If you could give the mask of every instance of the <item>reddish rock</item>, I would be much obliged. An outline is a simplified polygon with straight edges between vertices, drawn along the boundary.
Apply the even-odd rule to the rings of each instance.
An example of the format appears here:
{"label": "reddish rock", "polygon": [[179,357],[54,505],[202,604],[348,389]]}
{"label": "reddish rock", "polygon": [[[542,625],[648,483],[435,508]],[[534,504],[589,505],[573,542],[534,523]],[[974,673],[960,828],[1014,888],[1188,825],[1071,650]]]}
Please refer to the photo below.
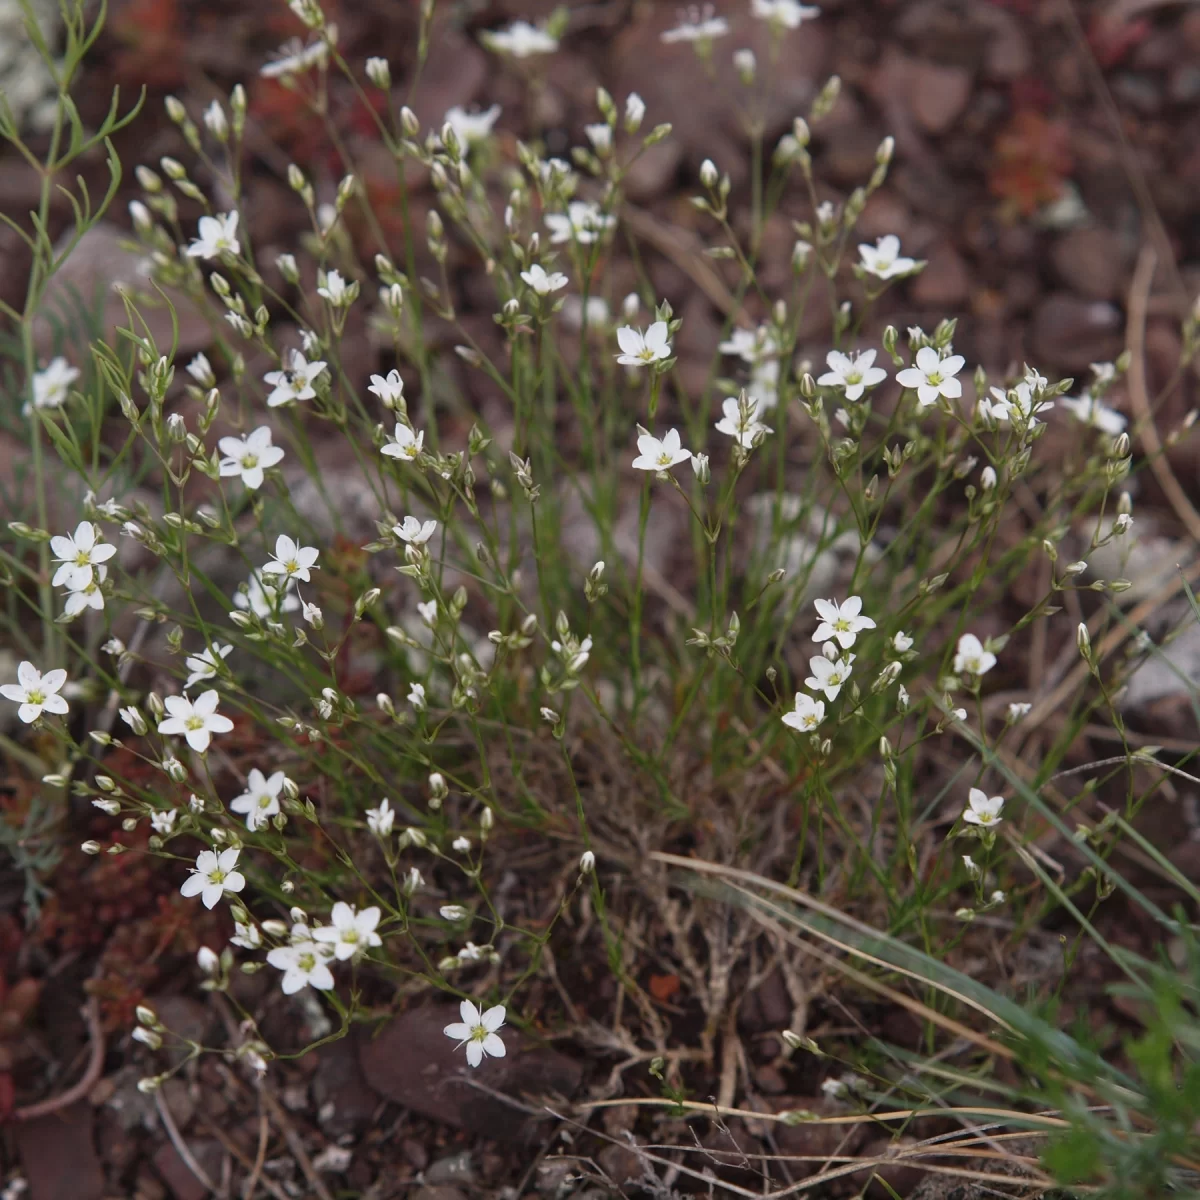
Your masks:
{"label": "reddish rock", "polygon": [[967,301],[970,291],[970,273],[967,265],[959,253],[947,241],[941,240],[931,251],[925,269],[913,280],[910,293],[914,302],[924,307],[948,310],[959,308]]}
{"label": "reddish rock", "polygon": [[[560,1104],[576,1090],[582,1079],[582,1065],[553,1050],[539,1046],[510,1025],[503,1032],[507,1052],[504,1058],[487,1060],[486,1091],[473,1085],[482,1078],[467,1065],[465,1057],[443,1033],[444,1026],[460,1020],[457,1005],[438,1003],[410,1009],[392,1020],[373,1037],[363,1037],[359,1043],[359,1059],[366,1082],[379,1094],[399,1104],[434,1119],[489,1139],[519,1143],[536,1134],[539,1120],[526,1110],[557,1099]],[[505,1102],[497,1092],[521,1102],[521,1108]]]}
{"label": "reddish rock", "polygon": [[93,1116],[91,1108],[83,1101],[56,1113],[26,1122],[15,1122],[11,1127],[17,1150],[29,1188],[29,1200],[99,1200],[104,1194],[104,1175],[93,1144],[92,1128]]}

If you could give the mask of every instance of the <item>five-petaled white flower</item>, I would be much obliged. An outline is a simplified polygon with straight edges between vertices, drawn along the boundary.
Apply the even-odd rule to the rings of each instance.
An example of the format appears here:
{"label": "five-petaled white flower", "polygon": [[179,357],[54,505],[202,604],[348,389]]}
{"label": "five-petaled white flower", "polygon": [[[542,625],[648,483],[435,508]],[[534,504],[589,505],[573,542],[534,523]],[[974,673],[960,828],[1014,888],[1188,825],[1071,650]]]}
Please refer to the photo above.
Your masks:
{"label": "five-petaled white flower", "polygon": [[195,867],[180,889],[182,895],[189,898],[199,894],[206,908],[213,909],[226,893],[239,893],[245,886],[245,878],[236,868],[240,852],[238,847],[230,847],[218,852],[211,850],[201,851],[197,857]]}
{"label": "five-petaled white flower", "polygon": [[248,610],[261,619],[274,618],[282,614],[298,610],[301,605],[300,599],[295,593],[295,579],[287,578],[281,591],[279,586],[265,582],[258,572],[250,577],[245,592],[238,590],[232,599],[236,608]]}
{"label": "five-petaled white flower", "polygon": [[327,964],[331,952],[328,947],[311,940],[304,940],[291,945],[273,948],[267,955],[267,963],[285,972],[281,984],[284,994],[290,995],[300,991],[307,986],[320,990],[328,990],[334,988],[334,978]]}
{"label": "five-petaled white flower", "polygon": [[954,672],[960,675],[964,674],[980,676],[992,669],[996,665],[997,659],[995,654],[985,649],[976,635],[968,633],[959,638],[953,663]]}
{"label": "five-petaled white flower", "polygon": [[815,656],[810,659],[810,669],[813,673],[805,681],[806,686],[815,692],[822,691],[830,702],[835,700],[841,688],[850,677],[853,662],[856,656],[851,652],[835,660],[822,656]]}
{"label": "five-petaled white flower", "polygon": [[650,325],[645,334],[630,326],[623,326],[616,331],[618,343],[622,352],[617,358],[618,363],[630,366],[644,366],[669,358],[671,351],[671,347],[668,336],[668,324],[663,321],[656,321]]}
{"label": "five-petaled white flower", "polygon": [[426,693],[424,685],[418,681],[411,684],[407,697],[408,703],[418,712],[423,711],[427,705]]}
{"label": "five-petaled white flower", "polygon": [[230,802],[230,809],[234,812],[245,815],[248,830],[254,831],[263,828],[269,819],[280,812],[279,798],[287,778],[283,771],[276,771],[266,778],[259,769],[253,768],[248,774],[246,791]]}
{"label": "five-petaled white flower", "polygon": [[33,723],[44,712],[62,715],[68,712],[68,703],[59,693],[68,679],[65,669],[55,669],[42,674],[28,661],[22,661],[17,668],[18,683],[0,686],[0,696],[19,704],[18,717],[23,723]]}
{"label": "five-petaled white flower", "polygon": [[1085,391],[1079,398],[1063,397],[1060,402],[1080,421],[1114,437],[1124,432],[1128,423],[1127,418],[1114,409],[1104,404]]}
{"label": "five-petaled white flower", "polygon": [[280,48],[275,57],[260,68],[260,76],[266,78],[279,78],[301,73],[317,65],[324,67],[327,59],[327,47],[324,40],[316,40],[306,45],[297,38],[292,38]]}
{"label": "five-petaled white flower", "polygon": [[723,418],[714,424],[717,431],[733,438],[744,448],[750,449],[760,437],[772,433],[773,429],[757,419],[761,404],[759,400],[751,398],[747,395],[744,402],[745,408],[744,415],[740,400],[735,397],[727,397],[723,402]]}
{"label": "five-petaled white flower", "polygon": [[403,381],[398,371],[393,368],[388,372],[387,377],[372,373],[367,390],[374,394],[389,408],[394,407],[400,400],[403,394]]}
{"label": "five-petaled white flower", "polygon": [[886,371],[873,365],[876,354],[875,349],[869,349],[857,354],[850,355],[834,350],[827,354],[827,364],[830,370],[817,379],[818,385],[844,389],[846,401],[855,401],[862,397],[866,389],[877,385],[887,378]]}
{"label": "five-petaled white flower", "polygon": [[566,275],[558,272],[548,274],[540,264],[533,264],[529,269],[520,273],[522,280],[537,294],[543,296],[567,286],[569,281]]}
{"label": "five-petaled white flower", "polygon": [[207,751],[213,733],[226,733],[233,729],[233,722],[216,711],[219,701],[219,696],[216,690],[211,689],[202,693],[194,702],[184,695],[166,697],[164,703],[168,716],[158,723],[158,732],[162,734],[184,736],[192,749],[201,753]]}
{"label": "five-petaled white flower", "polygon": [[990,388],[991,401],[986,396],[978,399],[978,412],[999,423],[1024,424],[1027,429],[1032,429],[1041,423],[1035,415],[1055,407],[1055,401],[1036,397],[1030,382],[1021,381],[1008,391],[995,387]]}
{"label": "five-petaled white flower", "polygon": [[212,648],[206,648],[198,654],[186,657],[185,664],[190,673],[185,681],[184,689],[188,690],[200,682],[212,678],[216,675],[218,667],[217,657],[223,660],[232,652],[232,645],[214,642]]}
{"label": "five-petaled white flower", "polygon": [[264,381],[273,388],[267,399],[268,407],[278,407],[295,402],[314,398],[316,393],[312,383],[327,367],[323,360],[309,362],[301,351],[293,349],[288,357],[288,366],[265,374]]}
{"label": "five-petaled white flower", "polygon": [[394,826],[395,812],[391,809],[389,799],[383,798],[377,808],[367,810],[367,823],[369,830],[377,836],[382,838],[390,834]]}
{"label": "five-petaled white flower", "polygon": [[381,916],[381,909],[376,906],[368,907],[357,913],[354,907],[340,900],[333,906],[330,925],[319,927],[313,931],[313,940],[333,946],[334,957],[341,962],[349,959],[359,952],[382,944],[381,938],[375,931]]}
{"label": "five-petaled white flower", "polygon": [[493,127],[501,113],[501,106],[494,104],[484,112],[469,112],[461,106],[453,106],[445,114],[444,123],[449,125],[460,146],[466,149],[479,142],[485,141],[490,135]]}
{"label": "five-petaled white flower", "polygon": [[962,814],[963,820],[970,824],[986,827],[993,827],[1001,822],[1001,813],[1005,800],[999,796],[988,797],[985,792],[978,788],[970,788],[968,806]]}
{"label": "five-petaled white flower", "polygon": [[401,422],[397,422],[392,440],[381,446],[380,453],[386,456],[399,459],[416,460],[423,450],[423,431],[415,433],[411,428]]}
{"label": "five-petaled white flower", "polygon": [[237,211],[224,214],[219,213],[214,216],[201,216],[198,223],[198,236],[188,247],[186,251],[187,256],[209,259],[225,253],[236,255],[240,250],[240,244],[236,234],[239,216]]}
{"label": "five-petaled white flower", "polygon": [[960,355],[952,355],[942,358],[937,350],[929,346],[923,346],[916,352],[916,365],[897,372],[896,379],[903,387],[915,389],[920,407],[926,407],[935,403],[941,395],[949,399],[956,399],[962,396],[962,383],[955,377],[964,365],[965,359]]}
{"label": "five-petaled white flower", "polygon": [[499,53],[505,53],[517,58],[524,58],[539,54],[553,53],[558,47],[558,41],[552,35],[524,20],[516,20],[503,30],[487,31],[480,35],[480,39],[487,48]]}
{"label": "five-petaled white flower", "polygon": [[860,596],[850,596],[840,604],[831,600],[816,599],[813,604],[822,620],[812,638],[817,642],[823,642],[835,637],[842,650],[848,650],[853,646],[858,633],[876,626],[874,620],[862,615],[862,602]]}
{"label": "five-petaled white flower", "polygon": [[52,580],[53,586],[64,586],[73,590],[85,589],[93,580],[93,570],[116,554],[116,547],[99,540],[101,531],[89,521],[81,521],[73,534],[55,536],[50,539],[50,545],[59,566]]}
{"label": "five-petaled white flower", "polygon": [[282,534],[278,536],[272,559],[262,567],[262,575],[282,575],[288,579],[296,579],[307,582],[311,580],[310,570],[319,569],[315,565],[320,552],[317,548],[301,545],[288,536]]}
{"label": "five-petaled white flower", "polygon": [[664,471],[691,458],[690,452],[682,448],[680,435],[676,429],[671,429],[661,440],[644,431],[637,438],[639,456],[633,460],[632,466],[636,469],[650,471]]}
{"label": "five-petaled white flower", "polygon": [[819,7],[800,4],[797,0],[752,0],[752,15],[757,18],[769,21],[788,29],[795,29],[805,20],[817,18],[821,11]]}
{"label": "five-petaled white flower", "polygon": [[94,576],[82,587],[70,586],[64,606],[64,614],[71,619],[89,607],[100,612],[104,607],[104,595],[99,586],[106,576],[107,568],[102,565],[97,567]]}
{"label": "five-petaled white flower", "polygon": [[579,244],[589,244],[598,240],[602,233],[617,224],[614,215],[603,213],[595,204],[582,201],[571,201],[566,213],[546,213],[544,220],[551,233],[551,243],[556,244],[573,241]]}
{"label": "five-petaled white flower", "polygon": [[897,236],[889,234],[878,239],[876,245],[862,244],[858,246],[862,269],[867,273],[884,280],[911,272],[917,265],[916,259],[900,256],[900,241]]}
{"label": "five-petaled white flower", "polygon": [[284,449],[272,445],[272,430],[266,425],[257,428],[244,437],[230,436],[221,438],[218,443],[219,450],[225,457],[219,462],[219,472],[222,477],[240,476],[246,488],[256,490],[263,485],[266,470],[278,464],[284,458]]}
{"label": "five-petaled white flower", "polygon": [[769,325],[761,325],[753,330],[739,327],[732,330],[729,339],[719,344],[718,350],[723,354],[739,357],[746,362],[752,364],[774,357],[778,352],[778,343],[774,332]]}
{"label": "five-petaled white flower", "polygon": [[325,273],[325,279],[323,284],[317,288],[317,293],[333,307],[346,307],[353,299],[353,293],[348,286],[346,279],[334,268]]}
{"label": "five-petaled white flower", "polygon": [[176,808],[151,812],[151,826],[154,832],[163,835],[169,835],[173,830],[178,813]]}
{"label": "five-petaled white flower", "polygon": [[1014,723],[1024,718],[1032,710],[1032,705],[1027,702],[1013,702],[1008,705],[1007,714],[1007,719],[1010,723]]}
{"label": "five-petaled white flower", "polygon": [[668,44],[680,42],[708,42],[725,35],[730,31],[728,21],[723,17],[715,16],[713,4],[705,4],[702,8],[692,5],[678,15],[681,23],[661,35],[661,41]]}
{"label": "five-petaled white flower", "polygon": [[42,370],[34,373],[32,380],[32,407],[36,409],[58,408],[66,401],[70,385],[81,376],[79,369],[68,364],[65,358],[57,356]]}
{"label": "five-petaled white flower", "polygon": [[497,1031],[504,1025],[506,1012],[505,1006],[495,1006],[483,1012],[470,1001],[464,999],[460,1005],[461,1023],[451,1023],[444,1028],[444,1035],[466,1045],[466,1055],[469,1066],[478,1067],[485,1056],[504,1057],[506,1052],[505,1046]]}
{"label": "five-petaled white flower", "polygon": [[411,515],[406,515],[401,524],[393,526],[393,533],[404,542],[410,545],[423,545],[429,542],[437,528],[437,521],[432,519],[422,522],[417,518]]}
{"label": "five-petaled white flower", "polygon": [[825,707],[822,701],[817,700],[805,693],[797,692],[795,696],[794,709],[784,713],[782,719],[784,723],[800,732],[809,732],[815,730],[823,721],[825,714]]}
{"label": "five-petaled white flower", "polygon": [[436,628],[438,615],[438,605],[436,599],[431,599],[426,602],[418,602],[417,606],[417,610],[423,622],[431,629]]}

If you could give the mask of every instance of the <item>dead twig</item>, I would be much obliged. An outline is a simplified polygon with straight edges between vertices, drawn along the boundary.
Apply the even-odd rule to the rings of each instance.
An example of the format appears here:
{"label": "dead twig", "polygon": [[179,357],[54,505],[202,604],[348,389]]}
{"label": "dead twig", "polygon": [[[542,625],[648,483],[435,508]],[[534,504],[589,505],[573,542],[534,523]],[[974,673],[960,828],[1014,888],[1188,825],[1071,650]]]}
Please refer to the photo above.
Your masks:
{"label": "dead twig", "polygon": [[228,1193],[212,1181],[207,1173],[195,1158],[179,1131],[164,1099],[162,1091],[158,1089],[155,1093],[155,1102],[159,1117],[170,1140],[181,1160],[194,1177],[210,1193],[224,1198]]}
{"label": "dead twig", "polygon": [[301,1139],[281,1106],[267,1086],[260,1084],[259,1093],[263,1103],[283,1135],[291,1152],[299,1164],[314,1194],[321,1200],[333,1200],[333,1197],[315,1169]]}
{"label": "dead twig", "polygon": [[101,1025],[98,1001],[92,996],[83,1008],[82,1013],[88,1030],[90,1053],[85,1072],[75,1085],[56,1096],[41,1102],[15,1109],[12,1114],[12,1120],[26,1121],[55,1113],[86,1097],[100,1078],[105,1058],[105,1039]]}

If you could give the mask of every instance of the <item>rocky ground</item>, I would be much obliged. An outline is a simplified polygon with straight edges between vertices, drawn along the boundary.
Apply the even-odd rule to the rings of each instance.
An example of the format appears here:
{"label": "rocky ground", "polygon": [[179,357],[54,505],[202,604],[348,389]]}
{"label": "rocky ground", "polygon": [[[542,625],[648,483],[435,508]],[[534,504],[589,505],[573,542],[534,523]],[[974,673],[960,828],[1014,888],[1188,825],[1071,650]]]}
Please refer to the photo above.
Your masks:
{"label": "rocky ground", "polygon": [[[189,961],[210,930],[176,903],[174,885],[148,859],[84,860],[74,852],[91,816],[81,811],[53,835],[65,849],[32,928],[19,872],[0,873],[0,1112],[10,1115],[4,1151],[33,1200],[196,1200],[251,1172],[254,1195],[450,1200],[536,1191],[550,1198],[641,1176],[633,1133],[675,1144],[691,1136],[680,1119],[635,1126],[630,1109],[572,1109],[581,1098],[599,1095],[631,1047],[601,1024],[614,992],[595,936],[579,928],[556,981],[540,983],[556,1018],[481,1083],[460,1075],[441,1051],[447,1003],[424,999],[387,1023],[275,1067],[261,1092],[215,1057],[183,1073],[154,1098],[135,1089],[146,1063],[128,1036],[135,1004],[145,1001],[200,1040],[220,1044],[230,1012],[193,990]],[[1119,387],[1112,401],[1130,415],[1153,403],[1162,435],[1178,428],[1200,399],[1196,376],[1178,373],[1180,319],[1200,291],[1200,8],[1142,0],[824,0],[822,17],[791,36],[765,109],[771,145],[831,73],[843,79],[841,98],[814,138],[819,197],[840,199],[869,175],[880,138],[896,136],[896,166],[860,222],[865,239],[895,232],[907,253],[930,260],[923,275],[890,293],[878,320],[903,327],[958,316],[957,350],[996,377],[1027,361],[1052,378],[1083,374],[1132,343],[1144,347],[1143,395]],[[658,39],[675,14],[671,4],[610,0],[573,4],[568,32],[531,101],[523,83],[477,45],[477,31],[549,10],[545,3],[440,3],[439,29],[414,107],[424,123],[438,123],[449,106],[499,103],[505,140],[541,128],[552,153],[579,143],[598,85],[644,96],[650,122],[671,120],[676,136],[644,157],[629,182],[630,226],[642,242],[654,287],[685,320],[679,348],[683,373],[706,371],[730,293],[699,254],[708,228],[688,202],[701,160],[712,157],[745,195],[747,147],[737,116],[719,87],[699,86],[692,54]],[[343,170],[336,151],[277,85],[256,75],[269,50],[299,30],[282,3],[113,0],[109,28],[88,62],[79,99],[86,121],[104,112],[112,86],[150,89],[145,114],[116,144],[126,164],[189,156],[161,103],[172,92],[194,112],[241,80],[250,93],[252,167],[241,212],[263,262],[296,245],[304,219],[284,179],[288,161],[300,161],[327,199]],[[768,972],[736,1016],[759,1111],[821,1106],[814,1067],[782,1062],[776,1037],[796,1002],[783,971]],[[412,59],[415,5],[347,0],[327,5],[349,62],[388,55],[401,98]],[[1137,496],[1141,587],[1189,553],[1189,516],[1160,475],[1143,472]],[[709,1147],[710,1165],[728,1167],[749,1144],[780,1154],[870,1153],[888,1137],[745,1122]],[[137,259],[118,244],[128,227],[123,202],[69,261],[54,296],[103,300],[110,280],[134,278]],[[332,87],[331,101],[391,235],[400,233],[390,167],[349,90]],[[1195,737],[1194,721],[1177,680],[1160,672],[1131,701],[1157,745]],[[489,284],[465,256],[452,264],[467,322],[485,346],[497,345]],[[763,259],[766,288],[786,276],[795,220],[809,215],[798,188],[766,229]],[[645,960],[646,986],[685,1045],[690,1014],[676,974]],[[0,153],[0,210],[19,216],[35,203],[37,178],[13,153]],[[322,1014],[285,1005],[263,989],[264,1027],[295,1043],[321,1032]],[[0,226],[0,300],[21,307],[27,266],[17,235]],[[1200,506],[1195,438],[1181,438],[1164,460],[1183,495]],[[27,818],[35,783],[10,762],[0,793],[11,826]],[[1156,833],[1194,873],[1200,842],[1191,817]],[[342,358],[375,371],[381,350],[352,318]],[[0,474],[11,480],[23,460],[11,407],[0,426]],[[479,374],[461,369],[461,387],[499,422],[498,399]],[[817,303],[804,336],[816,360],[829,344],[829,309]],[[211,333],[184,303],[180,353],[204,349]],[[863,1026],[904,1041],[903,1013],[861,1012]],[[360,501],[349,464],[329,460],[330,486],[344,488],[348,510]],[[76,1101],[44,1117],[25,1110],[82,1079]],[[1177,647],[1182,669],[1200,677],[1200,638]],[[916,1186],[916,1171],[894,1166],[888,1176],[901,1196]],[[535,914],[545,897],[513,881],[517,904]],[[740,15],[727,51],[762,36]],[[536,852],[514,845],[524,879],[537,875]],[[433,197],[417,180],[414,207],[418,221]],[[124,313],[110,297],[102,319],[111,329]],[[70,210],[55,204],[54,233],[65,230]],[[831,1006],[821,1017],[831,1030],[847,1020]],[[569,1119],[546,1120],[545,1103]]]}

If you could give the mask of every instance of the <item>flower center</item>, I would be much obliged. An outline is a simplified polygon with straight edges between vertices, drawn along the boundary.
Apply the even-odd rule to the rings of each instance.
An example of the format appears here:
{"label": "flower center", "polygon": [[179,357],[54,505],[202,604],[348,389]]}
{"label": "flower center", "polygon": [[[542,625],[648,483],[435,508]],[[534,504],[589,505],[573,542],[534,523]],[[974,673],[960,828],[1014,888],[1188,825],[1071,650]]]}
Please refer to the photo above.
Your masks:
{"label": "flower center", "polygon": [[359,939],[359,935],[356,929],[342,931],[341,940],[346,943],[351,944],[357,943]]}
{"label": "flower center", "polygon": [[802,718],[805,728],[815,728],[817,724],[817,720],[814,714],[809,713]]}
{"label": "flower center", "polygon": [[862,382],[862,373],[857,369],[852,369],[846,373],[845,378],[846,383],[850,385],[856,385]]}
{"label": "flower center", "polygon": [[45,703],[45,693],[39,689],[26,690],[26,702],[35,705],[41,705]]}
{"label": "flower center", "polygon": [[259,808],[264,809],[270,807],[273,801],[273,797],[265,793],[258,798],[258,804]]}
{"label": "flower center", "polygon": [[300,569],[298,562],[293,558],[283,564],[287,573],[290,574],[294,573]]}
{"label": "flower center", "polygon": [[936,370],[927,374],[926,379],[927,383],[933,386],[939,386],[943,381],[943,377],[941,373]]}
{"label": "flower center", "polygon": [[78,566],[83,566],[90,565],[90,561],[88,552],[78,549],[74,562]]}
{"label": "flower center", "polygon": [[252,453],[246,453],[241,460],[241,465],[243,469],[252,469],[258,465],[258,456]]}
{"label": "flower center", "polygon": [[470,1040],[483,1043],[489,1035],[489,1032],[485,1026],[478,1024],[471,1029]]}
{"label": "flower center", "polygon": [[839,617],[833,624],[833,628],[838,632],[845,633],[851,632],[850,624],[849,620],[843,617]]}
{"label": "flower center", "polygon": [[222,885],[226,878],[225,872],[218,867],[213,869],[208,875],[208,879],[211,884]]}
{"label": "flower center", "polygon": [[186,718],[184,723],[188,730],[200,730],[204,728],[204,721],[202,717],[193,715]]}
{"label": "flower center", "polygon": [[656,461],[659,466],[668,467],[671,465],[671,457],[666,451],[661,451],[658,456]]}
{"label": "flower center", "polygon": [[315,956],[310,953],[304,953],[297,958],[297,965],[300,970],[307,974],[312,972],[317,964]]}

